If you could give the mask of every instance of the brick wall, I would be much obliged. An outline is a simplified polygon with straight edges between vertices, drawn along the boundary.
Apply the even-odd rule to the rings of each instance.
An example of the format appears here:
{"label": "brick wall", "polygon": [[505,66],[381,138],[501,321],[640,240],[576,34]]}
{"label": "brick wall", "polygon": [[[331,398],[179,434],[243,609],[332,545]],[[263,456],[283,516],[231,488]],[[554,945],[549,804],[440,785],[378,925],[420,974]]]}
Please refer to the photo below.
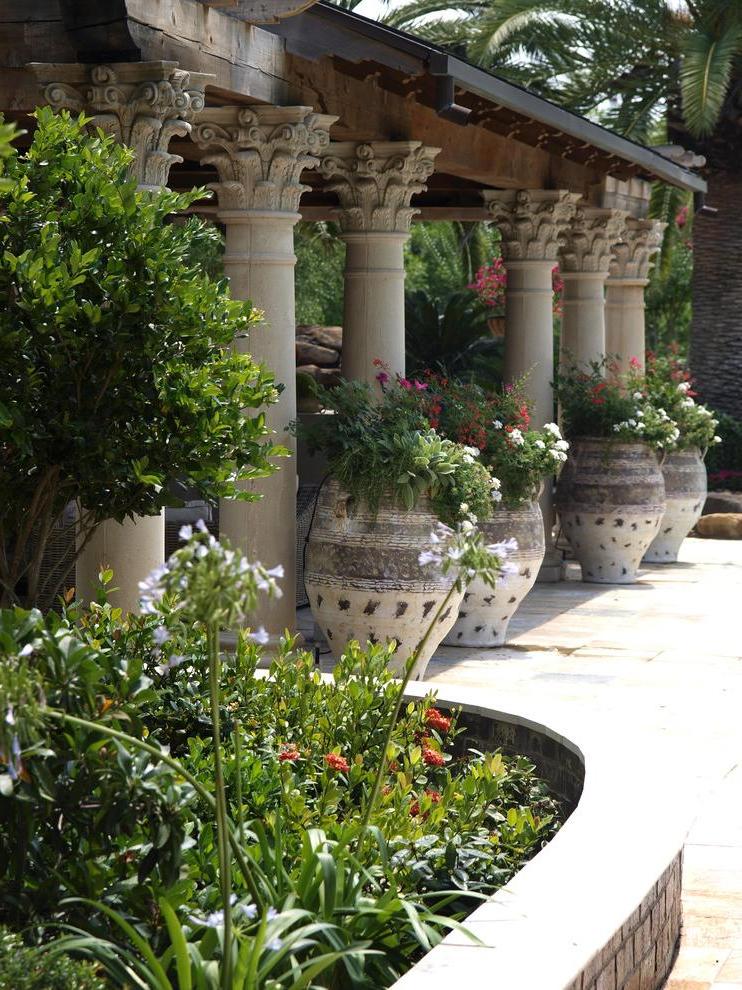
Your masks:
{"label": "brick wall", "polygon": [[681,920],[681,897],[682,853],[681,851],[648,892],[640,904],[606,946],[594,956],[588,965],[566,990],[657,990],[664,985],[673,963],[680,934]]}

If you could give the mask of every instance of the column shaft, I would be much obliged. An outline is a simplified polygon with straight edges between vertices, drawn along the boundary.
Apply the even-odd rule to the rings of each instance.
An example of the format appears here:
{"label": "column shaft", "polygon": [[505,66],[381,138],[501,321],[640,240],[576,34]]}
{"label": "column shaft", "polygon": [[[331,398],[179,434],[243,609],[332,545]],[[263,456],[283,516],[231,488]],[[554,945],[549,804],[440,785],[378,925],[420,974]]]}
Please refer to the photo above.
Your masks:
{"label": "column shaft", "polygon": [[620,372],[624,373],[629,369],[632,358],[637,358],[640,368],[644,369],[645,347],[645,311],[644,292],[648,279],[609,278],[606,283],[605,317],[606,321],[606,353],[616,357]]}
{"label": "column shaft", "polygon": [[278,403],[267,410],[267,425],[276,432],[275,441],[291,450],[292,457],[279,462],[279,471],[271,477],[250,483],[250,488],[263,496],[256,502],[220,501],[220,532],[245,552],[250,560],[259,561],[270,567],[281,563],[286,577],[280,582],[284,592],[283,598],[260,601],[260,621],[275,639],[286,629],[293,629],[295,622],[296,482],[295,439],[286,432],[286,427],[296,416],[295,333],[295,305],[293,228],[298,214],[255,210],[226,210],[219,213],[219,219],[227,225],[224,265],[234,299],[249,299],[264,313],[265,322],[251,330],[249,339],[236,340],[235,346],[272,370],[283,389]]}
{"label": "column shaft", "polygon": [[507,276],[507,290],[505,298],[505,340],[504,373],[505,380],[511,382],[527,374],[526,390],[533,407],[533,421],[539,428],[546,422],[553,421],[553,350],[552,276],[553,260],[539,261],[505,261]]}
{"label": "column shaft", "polygon": [[96,590],[99,585],[98,574],[107,566],[114,571],[112,586],[118,590],[111,593],[108,600],[128,613],[138,611],[138,584],[150,571],[163,563],[165,539],[165,520],[163,511],[155,515],[125,519],[122,524],[109,519],[99,525],[76,562],[76,577],[77,595],[86,601],[94,599]]}
{"label": "column shaft", "polygon": [[342,373],[345,378],[366,381],[374,385],[377,369],[372,363],[378,357],[389,367],[392,374],[405,375],[405,350],[404,245],[409,235],[404,232],[381,232],[369,231],[343,234],[346,249],[344,300]]}
{"label": "column shaft", "polygon": [[562,297],[563,309],[560,354],[561,365],[577,364],[584,365],[593,361],[600,361],[606,352],[605,303],[604,287],[606,272],[564,272],[562,276],[564,287]]}

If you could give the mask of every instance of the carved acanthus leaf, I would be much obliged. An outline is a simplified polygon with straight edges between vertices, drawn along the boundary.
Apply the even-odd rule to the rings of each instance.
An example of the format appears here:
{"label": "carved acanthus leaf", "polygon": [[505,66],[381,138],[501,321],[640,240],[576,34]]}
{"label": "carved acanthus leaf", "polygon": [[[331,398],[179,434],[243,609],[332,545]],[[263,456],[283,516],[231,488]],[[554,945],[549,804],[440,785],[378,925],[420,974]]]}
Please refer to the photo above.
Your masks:
{"label": "carved acanthus leaf", "polygon": [[336,117],[314,113],[310,107],[255,106],[251,107],[225,107],[209,109],[200,114],[193,131],[193,141],[209,152],[201,161],[216,167],[220,181],[210,185],[217,191],[220,209],[248,209],[297,212],[301,195],[308,187],[300,182],[302,170],[317,167],[320,156],[329,144],[329,129]]}
{"label": "carved acanthus leaf", "polygon": [[44,86],[44,99],[55,109],[91,115],[91,126],[99,128],[136,152],[130,171],[142,188],[158,189],[167,184],[170,167],[173,163],[182,161],[181,157],[169,153],[168,147],[172,137],[188,135],[194,115],[205,106],[204,89],[210,77],[200,73],[192,73],[179,69],[176,62],[145,62],[102,65],[47,65],[35,63],[30,66]]}
{"label": "carved acanthus leaf", "polygon": [[496,192],[487,190],[483,193],[490,215],[501,231],[502,239],[502,256],[505,261],[544,260],[555,262],[559,248],[563,241],[565,231],[574,216],[579,195],[565,190],[506,190]]}
{"label": "carved acanthus leaf", "polygon": [[619,210],[585,206],[578,208],[575,218],[567,232],[564,243],[559,252],[560,268],[563,274],[578,273],[608,273],[614,249],[617,243],[623,240],[625,229],[626,214]]}
{"label": "carved acanthus leaf", "polygon": [[643,280],[648,278],[650,267],[655,256],[661,248],[666,223],[658,220],[638,219],[630,217],[626,219],[626,229],[623,239],[615,246],[609,268],[610,278]]}
{"label": "carved acanthus leaf", "polygon": [[434,168],[434,159],[440,149],[428,147],[416,141],[376,142],[361,144],[346,142],[331,144],[328,155],[322,158],[319,169],[328,182],[326,188],[337,193],[340,203],[339,221],[343,232],[409,232],[411,221],[417,210],[410,205],[412,196],[426,190],[426,182]]}

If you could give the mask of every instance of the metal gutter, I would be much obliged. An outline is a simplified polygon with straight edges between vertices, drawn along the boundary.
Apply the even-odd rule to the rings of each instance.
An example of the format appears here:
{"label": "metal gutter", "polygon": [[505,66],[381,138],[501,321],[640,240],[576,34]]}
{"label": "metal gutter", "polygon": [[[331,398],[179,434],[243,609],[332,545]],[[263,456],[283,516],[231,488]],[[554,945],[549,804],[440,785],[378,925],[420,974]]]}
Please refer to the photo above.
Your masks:
{"label": "metal gutter", "polygon": [[455,85],[500,106],[559,131],[606,153],[638,166],[652,176],[674,186],[698,193],[706,192],[707,185],[704,179],[645,146],[623,137],[588,119],[558,106],[550,101],[413,36],[333,5],[323,0],[316,4],[297,19],[310,18],[326,19],[342,28],[419,60],[432,75],[452,77]]}

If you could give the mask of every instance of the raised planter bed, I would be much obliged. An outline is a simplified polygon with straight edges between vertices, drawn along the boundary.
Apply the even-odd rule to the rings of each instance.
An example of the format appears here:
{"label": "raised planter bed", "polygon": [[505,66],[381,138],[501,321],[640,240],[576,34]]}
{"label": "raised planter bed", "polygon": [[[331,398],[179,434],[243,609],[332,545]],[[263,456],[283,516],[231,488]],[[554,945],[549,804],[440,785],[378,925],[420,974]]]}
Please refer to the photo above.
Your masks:
{"label": "raised planter bed", "polygon": [[[481,941],[477,944],[458,931],[450,934],[394,985],[397,990],[449,990],[451,985],[518,990],[656,990],[663,985],[673,961],[680,933],[682,849],[688,822],[683,814],[652,814],[661,807],[661,781],[654,780],[654,803],[646,792],[652,785],[651,774],[634,774],[614,741],[603,744],[598,733],[575,739],[567,736],[568,729],[546,724],[537,713],[519,714],[489,708],[473,701],[471,689],[444,687],[439,689],[438,706],[457,705],[465,711],[460,722],[468,728],[461,745],[485,745],[527,755],[573,812],[555,838],[504,887],[469,916],[464,926]],[[429,685],[415,684],[409,687],[410,697],[419,697]],[[634,813],[647,805],[647,815]]]}

